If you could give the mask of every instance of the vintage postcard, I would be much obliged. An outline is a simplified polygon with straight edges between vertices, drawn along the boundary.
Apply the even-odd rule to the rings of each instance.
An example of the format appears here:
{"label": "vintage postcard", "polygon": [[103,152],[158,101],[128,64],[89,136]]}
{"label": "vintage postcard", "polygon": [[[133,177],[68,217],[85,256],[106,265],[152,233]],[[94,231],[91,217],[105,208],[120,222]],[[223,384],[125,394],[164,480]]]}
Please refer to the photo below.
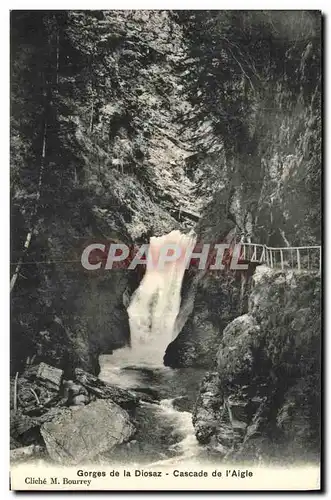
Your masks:
{"label": "vintage postcard", "polygon": [[11,244],[10,477],[12,490],[126,490],[185,491],[320,490],[321,434],[321,404],[322,144],[322,15],[320,11],[222,10],[12,10],[10,34],[11,108]]}

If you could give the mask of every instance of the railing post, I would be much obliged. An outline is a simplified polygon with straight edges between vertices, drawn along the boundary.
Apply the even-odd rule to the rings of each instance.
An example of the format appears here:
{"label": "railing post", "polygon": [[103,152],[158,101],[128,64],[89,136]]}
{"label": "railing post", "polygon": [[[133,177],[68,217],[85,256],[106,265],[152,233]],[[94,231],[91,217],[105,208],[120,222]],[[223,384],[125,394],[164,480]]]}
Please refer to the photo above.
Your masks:
{"label": "railing post", "polygon": [[[316,270],[314,255],[315,250],[318,250],[319,254],[319,264],[318,268],[320,274],[322,267],[322,250],[321,246],[303,247],[292,247],[270,248],[265,245],[253,243],[245,243],[241,241],[241,247],[243,247],[240,254],[242,259],[251,261],[252,262],[256,262],[263,263],[272,268],[276,268],[280,267],[283,271],[287,265],[292,269],[297,269],[298,271],[305,270]],[[301,250],[307,252],[307,264],[305,258],[302,264],[301,262]],[[297,262],[295,266],[293,252],[296,252]],[[280,264],[277,259],[278,250],[280,255]],[[287,253],[284,253],[285,249]]]}
{"label": "railing post", "polygon": [[284,268],[283,253],[283,252],[282,248],[280,251],[281,267],[282,271]]}

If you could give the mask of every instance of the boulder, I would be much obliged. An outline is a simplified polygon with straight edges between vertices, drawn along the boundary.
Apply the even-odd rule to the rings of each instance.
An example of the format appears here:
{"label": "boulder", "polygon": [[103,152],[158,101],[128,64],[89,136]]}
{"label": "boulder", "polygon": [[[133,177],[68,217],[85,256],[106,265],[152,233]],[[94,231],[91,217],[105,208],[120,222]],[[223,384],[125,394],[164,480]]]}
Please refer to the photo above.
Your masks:
{"label": "boulder", "polygon": [[244,381],[251,377],[254,371],[255,354],[258,349],[261,335],[260,331],[260,327],[252,316],[245,314],[232,321],[225,329],[223,333],[223,337],[217,355],[217,363],[219,374],[223,382],[227,384],[240,381]]}
{"label": "boulder", "polygon": [[184,367],[198,367],[207,368],[211,366],[213,362],[219,341],[220,332],[219,328],[212,323],[208,318],[208,311],[202,311],[189,318],[179,336],[172,342],[168,345],[164,358],[164,364],[173,368]]}
{"label": "boulder", "polygon": [[[164,359],[164,364],[173,368],[188,367],[199,367],[213,370],[219,344],[222,338],[222,332],[229,323],[245,310],[244,304],[245,300],[241,297],[243,284],[239,279],[235,279],[233,272],[223,271],[219,273],[213,271],[209,273],[190,275],[184,280],[182,294],[182,304],[176,322],[179,334],[167,348]],[[247,282],[245,288],[249,287]]]}
{"label": "boulder", "polygon": [[59,413],[57,413],[52,421],[44,423],[41,428],[41,433],[51,459],[59,463],[68,464],[77,464],[83,461],[89,460],[102,453],[111,450],[114,446],[126,441],[131,437],[135,430],[126,411],[113,402],[108,400],[98,400],[82,407],[78,406],[64,409]]}

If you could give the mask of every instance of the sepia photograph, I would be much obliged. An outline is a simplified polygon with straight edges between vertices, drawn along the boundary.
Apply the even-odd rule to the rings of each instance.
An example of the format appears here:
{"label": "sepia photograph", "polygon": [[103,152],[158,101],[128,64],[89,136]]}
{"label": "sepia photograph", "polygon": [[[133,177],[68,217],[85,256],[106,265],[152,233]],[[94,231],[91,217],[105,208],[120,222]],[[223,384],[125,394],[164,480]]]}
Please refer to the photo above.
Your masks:
{"label": "sepia photograph", "polygon": [[322,275],[323,271],[322,184],[323,15],[317,10],[10,10],[10,490],[149,491],[319,491],[321,486]]}

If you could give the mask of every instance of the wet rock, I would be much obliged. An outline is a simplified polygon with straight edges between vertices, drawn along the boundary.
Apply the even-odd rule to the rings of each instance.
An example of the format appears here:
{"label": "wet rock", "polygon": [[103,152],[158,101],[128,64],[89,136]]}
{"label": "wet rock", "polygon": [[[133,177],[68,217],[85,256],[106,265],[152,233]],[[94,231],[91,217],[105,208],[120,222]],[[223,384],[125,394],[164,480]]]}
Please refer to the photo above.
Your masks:
{"label": "wet rock", "polygon": [[136,388],[133,388],[133,390],[138,397],[143,401],[150,402],[156,402],[160,400],[160,396],[158,392],[157,391],[150,388],[140,387]]}
{"label": "wet rock", "polygon": [[111,449],[116,445],[127,441],[135,431],[134,427],[130,421],[128,413],[111,401],[99,400],[81,408],[71,408],[63,409],[61,413],[57,414],[51,422],[44,423],[41,428],[41,433],[45,442],[49,455],[54,461],[67,464],[77,464],[93,458],[98,455]]}
{"label": "wet rock", "polygon": [[182,396],[175,398],[173,401],[173,408],[177,410],[178,411],[184,412],[191,411],[192,409],[192,401],[186,396]]}
{"label": "wet rock", "polygon": [[81,369],[76,369],[75,374],[77,381],[85,387],[86,389],[97,397],[103,399],[110,399],[120,406],[126,409],[132,409],[138,404],[139,400],[138,396],[134,392],[127,390],[122,389],[113,385],[109,384],[86,372]]}

